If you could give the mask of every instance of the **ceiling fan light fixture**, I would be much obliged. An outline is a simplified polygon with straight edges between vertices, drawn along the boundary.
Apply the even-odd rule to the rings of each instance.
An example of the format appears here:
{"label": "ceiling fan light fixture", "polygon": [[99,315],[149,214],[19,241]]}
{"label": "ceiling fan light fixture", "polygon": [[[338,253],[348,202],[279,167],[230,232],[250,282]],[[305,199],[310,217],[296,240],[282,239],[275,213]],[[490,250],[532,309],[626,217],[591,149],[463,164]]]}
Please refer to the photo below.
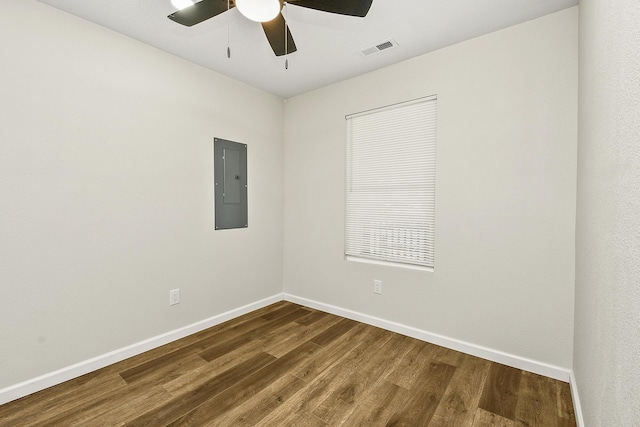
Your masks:
{"label": "ceiling fan light fixture", "polygon": [[236,0],[236,7],[244,16],[251,20],[258,22],[267,22],[272,20],[278,16],[282,8],[282,0]]}
{"label": "ceiling fan light fixture", "polygon": [[193,5],[195,3],[191,0],[171,0],[172,5],[179,10],[185,9],[185,8]]}

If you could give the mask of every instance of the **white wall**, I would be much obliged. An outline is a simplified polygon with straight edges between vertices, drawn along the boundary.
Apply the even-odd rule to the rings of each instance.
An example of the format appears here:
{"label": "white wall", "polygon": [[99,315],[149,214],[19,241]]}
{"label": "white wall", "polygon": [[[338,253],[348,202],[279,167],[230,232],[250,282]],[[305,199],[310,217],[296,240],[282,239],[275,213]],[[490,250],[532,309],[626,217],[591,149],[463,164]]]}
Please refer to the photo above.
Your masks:
{"label": "white wall", "polygon": [[576,237],[576,301],[574,370],[586,426],[640,426],[640,147],[640,3],[636,0],[580,0],[580,60],[578,176]]}
{"label": "white wall", "polygon": [[[287,293],[529,359],[569,369],[572,365],[577,118],[577,83],[578,11],[576,7],[472,40],[287,100],[285,108],[285,229],[284,289]],[[343,259],[345,115],[432,94],[438,94],[438,120],[435,273],[348,262]],[[373,279],[383,280],[383,295],[372,294]]]}
{"label": "white wall", "polygon": [[[115,33],[31,0],[3,0],[0,18],[0,236],[0,389],[282,292],[283,178],[283,101]],[[248,143],[249,183],[249,229],[213,232],[213,137],[218,137]],[[182,301],[178,306],[168,307],[169,289],[180,288]]]}
{"label": "white wall", "polygon": [[[282,100],[31,0],[6,0],[0,18],[0,49],[3,53],[0,92],[0,336],[0,389],[281,292],[283,280],[285,292],[561,367],[572,366],[577,94],[577,7],[532,21],[288,100],[284,109]],[[430,94],[439,94],[436,272],[429,273],[343,261],[344,115]],[[212,140],[214,136],[249,143],[249,229],[213,232]],[[182,304],[168,307],[168,289],[182,288]],[[372,279],[383,279],[383,296],[372,294]]]}

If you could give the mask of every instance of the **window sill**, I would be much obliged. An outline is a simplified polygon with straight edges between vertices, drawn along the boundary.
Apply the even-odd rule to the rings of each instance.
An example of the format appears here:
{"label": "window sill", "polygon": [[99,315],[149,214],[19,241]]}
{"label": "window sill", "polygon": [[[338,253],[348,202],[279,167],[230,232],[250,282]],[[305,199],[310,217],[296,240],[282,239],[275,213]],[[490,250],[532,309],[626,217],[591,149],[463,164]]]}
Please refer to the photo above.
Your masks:
{"label": "window sill", "polygon": [[372,259],[365,258],[352,256],[346,256],[346,260],[349,261],[371,264],[386,266],[396,267],[406,269],[422,271],[429,272],[433,273],[435,268],[416,265],[394,262]]}

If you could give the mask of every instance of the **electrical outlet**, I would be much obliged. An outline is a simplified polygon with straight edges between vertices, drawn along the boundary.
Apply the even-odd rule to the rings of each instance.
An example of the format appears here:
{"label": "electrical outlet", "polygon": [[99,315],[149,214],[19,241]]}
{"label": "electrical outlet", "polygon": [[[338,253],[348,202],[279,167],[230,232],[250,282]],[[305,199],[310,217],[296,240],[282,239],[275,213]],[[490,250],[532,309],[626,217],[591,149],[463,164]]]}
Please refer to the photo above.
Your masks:
{"label": "electrical outlet", "polygon": [[373,292],[377,294],[382,294],[382,284],[381,280],[374,280],[374,283]]}
{"label": "electrical outlet", "polygon": [[169,305],[173,305],[181,303],[180,302],[180,289],[172,289],[174,290],[170,290],[170,294]]}

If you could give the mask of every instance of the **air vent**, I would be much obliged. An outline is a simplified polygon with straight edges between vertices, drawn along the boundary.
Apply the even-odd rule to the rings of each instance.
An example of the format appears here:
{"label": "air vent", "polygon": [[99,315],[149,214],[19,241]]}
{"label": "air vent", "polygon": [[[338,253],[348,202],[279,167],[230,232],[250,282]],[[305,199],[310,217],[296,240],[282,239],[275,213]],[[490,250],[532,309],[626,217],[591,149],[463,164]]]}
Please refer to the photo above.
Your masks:
{"label": "air vent", "polygon": [[390,39],[388,39],[377,44],[363,49],[362,48],[361,53],[365,56],[369,56],[381,52],[381,51],[390,49],[398,46],[397,41]]}

